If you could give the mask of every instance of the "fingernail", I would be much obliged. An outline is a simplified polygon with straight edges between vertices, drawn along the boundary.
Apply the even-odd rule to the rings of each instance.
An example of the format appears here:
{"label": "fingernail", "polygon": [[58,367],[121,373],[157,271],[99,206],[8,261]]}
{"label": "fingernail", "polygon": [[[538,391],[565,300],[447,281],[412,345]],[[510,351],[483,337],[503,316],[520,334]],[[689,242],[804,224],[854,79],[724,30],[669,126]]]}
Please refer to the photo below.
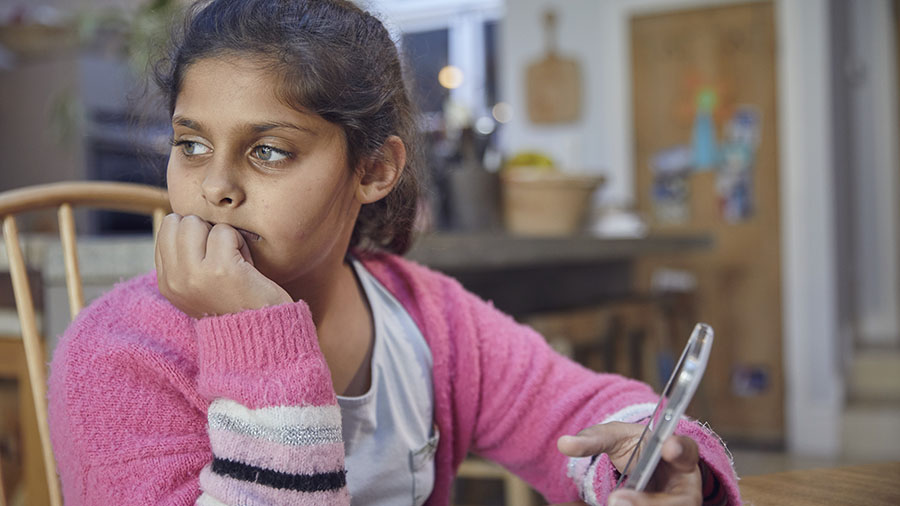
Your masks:
{"label": "fingernail", "polygon": [[681,456],[684,450],[683,444],[680,442],[676,442],[675,448],[673,456],[673,459],[676,459]]}
{"label": "fingernail", "polygon": [[574,444],[579,438],[579,436],[575,435],[564,435],[559,439],[563,442],[569,444]]}
{"label": "fingernail", "polygon": [[632,503],[628,499],[617,496],[610,497],[609,506],[632,506]]}

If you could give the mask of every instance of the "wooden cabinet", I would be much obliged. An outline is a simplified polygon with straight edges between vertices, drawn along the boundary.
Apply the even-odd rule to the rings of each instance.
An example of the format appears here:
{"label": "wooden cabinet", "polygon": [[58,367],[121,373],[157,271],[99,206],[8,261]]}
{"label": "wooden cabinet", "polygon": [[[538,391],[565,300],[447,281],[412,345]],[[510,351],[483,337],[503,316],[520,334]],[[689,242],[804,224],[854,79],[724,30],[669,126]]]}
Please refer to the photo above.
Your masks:
{"label": "wooden cabinet", "polygon": [[[707,420],[726,438],[781,445],[784,437],[779,192],[776,78],[776,48],[773,5],[767,1],[634,16],[630,22],[633,97],[636,200],[639,210],[649,219],[652,232],[709,233],[716,244],[710,250],[680,256],[678,260],[652,259],[639,261],[638,282],[646,289],[653,271],[661,267],[684,269],[697,276],[697,318],[714,326],[717,337],[702,388],[706,402],[692,407],[693,415]],[[683,219],[679,224],[660,219],[654,204],[654,156],[674,146],[691,146],[698,119],[698,101],[704,90],[713,92],[716,104],[711,113],[717,139],[723,139],[725,123],[740,106],[749,105],[757,114],[760,136],[752,167],[751,191],[752,213],[743,220],[728,220],[723,214],[718,185],[721,170],[695,171],[684,177]]]}

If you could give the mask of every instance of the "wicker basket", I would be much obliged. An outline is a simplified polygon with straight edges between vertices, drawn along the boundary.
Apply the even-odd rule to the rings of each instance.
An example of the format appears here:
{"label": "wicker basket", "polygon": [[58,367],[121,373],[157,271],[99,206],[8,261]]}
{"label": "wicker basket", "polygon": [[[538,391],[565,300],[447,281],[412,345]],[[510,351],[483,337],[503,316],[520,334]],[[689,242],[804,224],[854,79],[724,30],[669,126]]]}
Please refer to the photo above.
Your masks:
{"label": "wicker basket", "polygon": [[578,175],[516,168],[502,174],[503,217],[506,229],[512,234],[534,236],[566,236],[580,233],[592,194],[604,181],[603,176],[591,175]]}

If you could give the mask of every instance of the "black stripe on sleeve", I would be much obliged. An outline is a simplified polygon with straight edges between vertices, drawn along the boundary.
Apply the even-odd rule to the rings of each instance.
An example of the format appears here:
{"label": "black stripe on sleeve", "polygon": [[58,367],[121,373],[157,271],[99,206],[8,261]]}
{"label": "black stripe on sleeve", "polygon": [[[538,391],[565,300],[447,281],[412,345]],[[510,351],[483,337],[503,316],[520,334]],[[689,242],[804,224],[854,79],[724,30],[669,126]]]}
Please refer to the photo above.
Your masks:
{"label": "black stripe on sleeve", "polygon": [[300,475],[280,472],[254,466],[226,459],[214,457],[212,464],[212,471],[217,474],[235,479],[264,485],[275,488],[306,492],[329,491],[343,488],[346,484],[346,470],[312,474],[304,474]]}

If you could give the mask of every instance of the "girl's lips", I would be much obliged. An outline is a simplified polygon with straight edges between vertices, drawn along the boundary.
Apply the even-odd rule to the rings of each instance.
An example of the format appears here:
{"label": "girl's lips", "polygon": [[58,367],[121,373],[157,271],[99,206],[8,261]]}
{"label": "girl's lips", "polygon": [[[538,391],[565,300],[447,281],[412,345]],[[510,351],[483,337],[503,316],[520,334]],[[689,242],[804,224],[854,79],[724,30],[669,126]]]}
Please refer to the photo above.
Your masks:
{"label": "girl's lips", "polygon": [[[254,242],[258,241],[262,238],[257,234],[224,222],[221,222],[230,226],[236,230],[244,237],[247,242]],[[206,220],[209,224],[213,226],[217,224],[217,222]]]}
{"label": "girl's lips", "polygon": [[240,228],[234,227],[244,237],[247,242],[255,242],[261,239],[259,235],[257,234]]}

